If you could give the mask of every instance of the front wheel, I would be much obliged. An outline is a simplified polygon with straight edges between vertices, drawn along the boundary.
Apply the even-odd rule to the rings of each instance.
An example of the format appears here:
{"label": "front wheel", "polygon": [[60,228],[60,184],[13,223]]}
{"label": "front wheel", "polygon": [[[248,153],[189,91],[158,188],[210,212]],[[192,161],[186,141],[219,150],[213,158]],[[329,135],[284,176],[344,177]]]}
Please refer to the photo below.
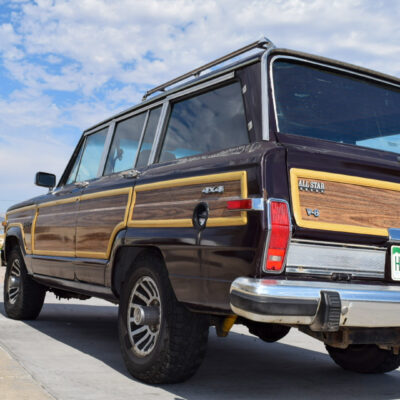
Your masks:
{"label": "front wheel", "polygon": [[373,344],[367,344],[365,345],[351,345],[344,349],[337,348],[326,345],[326,349],[331,357],[335,362],[337,364],[344,369],[355,372],[362,373],[368,373],[373,374],[390,372],[396,369],[400,366],[400,355],[396,355],[392,352],[388,350],[384,350]]}
{"label": "front wheel", "polygon": [[10,253],[7,262],[7,266],[4,283],[4,305],[6,314],[10,319],[25,320],[32,320],[37,318],[42,308],[44,301],[46,292],[46,288],[33,280],[28,274],[22,257],[18,249],[14,248]]}
{"label": "front wheel", "polygon": [[135,265],[135,270],[129,278],[123,285],[119,311],[119,337],[122,354],[128,370],[132,376],[147,383],[160,384],[181,382],[191,377],[199,367],[205,355],[208,338],[208,321],[204,316],[192,313],[176,300],[162,260],[154,255],[147,255],[140,258]]}

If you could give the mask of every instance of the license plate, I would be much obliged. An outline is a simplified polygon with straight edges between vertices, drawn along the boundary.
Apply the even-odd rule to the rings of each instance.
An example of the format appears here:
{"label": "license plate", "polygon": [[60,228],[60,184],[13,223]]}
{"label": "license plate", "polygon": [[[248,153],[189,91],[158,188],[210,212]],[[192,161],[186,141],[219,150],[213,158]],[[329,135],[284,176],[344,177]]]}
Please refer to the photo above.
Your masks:
{"label": "license plate", "polygon": [[400,246],[392,246],[391,249],[391,275],[393,280],[400,281]]}

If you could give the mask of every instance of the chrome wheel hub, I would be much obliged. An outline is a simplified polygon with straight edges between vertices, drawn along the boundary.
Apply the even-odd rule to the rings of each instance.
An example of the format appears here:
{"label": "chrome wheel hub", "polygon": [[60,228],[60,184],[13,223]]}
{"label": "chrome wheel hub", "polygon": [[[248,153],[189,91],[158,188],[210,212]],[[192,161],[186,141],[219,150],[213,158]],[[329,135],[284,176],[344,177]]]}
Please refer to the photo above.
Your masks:
{"label": "chrome wheel hub", "polygon": [[7,283],[7,291],[8,297],[10,304],[15,304],[18,298],[20,292],[21,276],[21,267],[19,259],[15,259],[12,264],[11,267],[10,272]]}
{"label": "chrome wheel hub", "polygon": [[129,337],[133,353],[140,357],[144,357],[150,354],[156,345],[160,330],[161,312],[161,298],[155,281],[150,276],[144,276],[137,281],[130,295],[127,316],[127,325]]}

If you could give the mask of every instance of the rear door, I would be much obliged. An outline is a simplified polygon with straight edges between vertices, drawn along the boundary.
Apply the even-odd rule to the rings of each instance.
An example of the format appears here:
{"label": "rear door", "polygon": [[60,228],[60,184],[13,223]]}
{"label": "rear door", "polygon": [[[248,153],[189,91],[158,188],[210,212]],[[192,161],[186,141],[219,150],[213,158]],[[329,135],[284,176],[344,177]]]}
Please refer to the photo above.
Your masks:
{"label": "rear door", "polygon": [[[222,302],[225,306],[231,275],[248,274],[254,257],[251,240],[243,240],[248,230],[247,212],[227,210],[227,201],[247,197],[249,193],[248,186],[249,178],[252,183],[252,190],[257,190],[256,155],[249,156],[250,137],[254,132],[249,132],[249,121],[246,116],[243,94],[243,85],[237,78],[226,82],[171,97],[165,107],[166,114],[165,125],[161,130],[158,150],[155,154],[156,163],[141,175],[135,188],[133,214],[129,224],[140,237],[152,236],[162,250],[167,264],[171,280],[179,300],[217,306]],[[195,223],[207,219],[204,230]]]}

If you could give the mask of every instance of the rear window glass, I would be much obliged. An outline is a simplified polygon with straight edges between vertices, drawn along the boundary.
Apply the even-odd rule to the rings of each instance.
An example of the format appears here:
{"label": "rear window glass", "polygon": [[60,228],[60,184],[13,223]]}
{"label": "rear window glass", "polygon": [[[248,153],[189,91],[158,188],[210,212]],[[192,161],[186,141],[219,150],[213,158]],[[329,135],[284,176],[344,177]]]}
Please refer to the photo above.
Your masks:
{"label": "rear window glass", "polygon": [[305,136],[382,150],[400,153],[400,91],[397,87],[347,73],[319,67],[311,64],[282,59],[278,59],[273,64],[273,80],[277,117],[280,132]]}

